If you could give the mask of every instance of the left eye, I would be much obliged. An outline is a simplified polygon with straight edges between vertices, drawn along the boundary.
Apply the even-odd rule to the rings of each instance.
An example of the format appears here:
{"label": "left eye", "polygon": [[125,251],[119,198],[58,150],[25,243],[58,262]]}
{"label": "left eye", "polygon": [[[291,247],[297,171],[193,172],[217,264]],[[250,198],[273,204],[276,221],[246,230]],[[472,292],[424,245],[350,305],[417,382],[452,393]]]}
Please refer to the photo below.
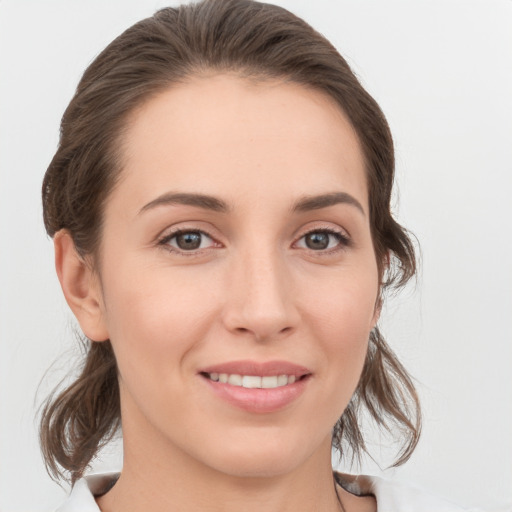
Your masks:
{"label": "left eye", "polygon": [[325,231],[313,231],[308,233],[301,238],[298,243],[299,247],[317,251],[332,249],[347,241],[346,237],[339,233],[331,231]]}
{"label": "left eye", "polygon": [[166,238],[160,243],[169,245],[172,247],[181,251],[190,251],[207,248],[213,245],[213,239],[201,231],[182,231],[173,234]]}

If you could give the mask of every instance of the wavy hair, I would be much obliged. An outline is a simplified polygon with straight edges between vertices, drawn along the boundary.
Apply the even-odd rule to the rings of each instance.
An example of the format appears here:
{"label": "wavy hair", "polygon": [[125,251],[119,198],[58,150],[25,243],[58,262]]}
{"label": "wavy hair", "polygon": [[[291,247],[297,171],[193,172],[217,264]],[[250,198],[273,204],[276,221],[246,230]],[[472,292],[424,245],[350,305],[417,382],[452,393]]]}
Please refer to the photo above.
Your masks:
{"label": "wavy hair", "polygon": [[[371,232],[381,279],[381,292],[387,288],[403,286],[416,272],[415,251],[408,232],[395,221],[389,209],[394,178],[394,149],[390,130],[381,109],[359,82],[345,60],[327,40],[301,19],[281,7],[249,0],[205,0],[199,3],[164,9],[130,27],[103,50],[86,70],[62,119],[58,148],[45,174],[42,190],[44,222],[48,235],[52,237],[60,228],[69,230],[78,254],[96,256],[101,238],[104,205],[121,172],[121,140],[128,117],[135,109],[156,94],[193,76],[214,72],[231,72],[254,80],[281,79],[321,91],[333,98],[348,117],[357,134],[364,154],[369,197]],[[121,424],[116,362],[110,342],[96,343],[84,339],[87,349],[78,377],[69,386],[52,394],[43,405],[40,426],[41,448],[48,472],[54,479],[69,478],[73,483],[80,478],[101,447],[115,435]],[[360,421],[365,411],[382,427],[399,438],[401,444],[395,464],[401,464],[410,456],[418,441],[421,421],[419,402],[412,380],[376,328],[371,334],[365,365],[355,394],[333,430],[333,447],[358,456],[367,449]]]}

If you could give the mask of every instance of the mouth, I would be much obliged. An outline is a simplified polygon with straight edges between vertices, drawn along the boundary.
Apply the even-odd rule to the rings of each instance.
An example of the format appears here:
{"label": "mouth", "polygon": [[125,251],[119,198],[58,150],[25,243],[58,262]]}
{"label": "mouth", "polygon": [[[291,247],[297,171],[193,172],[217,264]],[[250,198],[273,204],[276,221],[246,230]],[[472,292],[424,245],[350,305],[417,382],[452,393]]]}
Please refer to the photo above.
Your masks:
{"label": "mouth", "polygon": [[302,366],[283,361],[272,361],[264,363],[259,363],[251,361],[235,361],[217,365],[202,369],[199,374],[214,394],[231,405],[248,412],[255,413],[269,413],[278,411],[292,404],[303,394],[312,375],[310,370]]}
{"label": "mouth", "polygon": [[229,385],[242,387],[248,389],[274,389],[290,385],[296,382],[307,378],[309,374],[305,374],[298,377],[294,374],[288,375],[284,374],[280,375],[266,376],[234,374],[211,372],[212,373],[203,372],[199,373],[204,377],[214,382],[218,382]]}

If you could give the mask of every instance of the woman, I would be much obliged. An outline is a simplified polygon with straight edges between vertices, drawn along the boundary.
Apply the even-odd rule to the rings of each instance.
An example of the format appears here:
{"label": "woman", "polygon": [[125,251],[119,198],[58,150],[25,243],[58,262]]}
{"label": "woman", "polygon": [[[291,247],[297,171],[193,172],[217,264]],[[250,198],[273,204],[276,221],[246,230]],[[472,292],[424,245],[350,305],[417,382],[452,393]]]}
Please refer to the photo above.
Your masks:
{"label": "woman", "polygon": [[[379,480],[331,473],[331,445],[348,458],[366,451],[360,415],[366,410],[379,425],[402,438],[395,464],[406,462],[416,445],[420,429],[419,403],[411,380],[380,334],[377,326],[385,288],[404,285],[415,273],[414,250],[406,231],[393,220],[389,208],[394,168],[392,139],[384,116],[333,47],[301,20],[280,8],[254,2],[212,0],[162,11],[132,27],[110,44],[86,71],[63,118],[59,148],[46,173],[43,188],[45,227],[54,240],[57,272],[65,296],[90,344],[81,376],[45,407],[41,425],[41,442],[48,469],[55,478],[68,473],[75,489],[61,510],[261,510],[391,510],[459,510]],[[83,473],[101,446],[110,440],[122,424],[124,463],[121,474],[82,479]]]}

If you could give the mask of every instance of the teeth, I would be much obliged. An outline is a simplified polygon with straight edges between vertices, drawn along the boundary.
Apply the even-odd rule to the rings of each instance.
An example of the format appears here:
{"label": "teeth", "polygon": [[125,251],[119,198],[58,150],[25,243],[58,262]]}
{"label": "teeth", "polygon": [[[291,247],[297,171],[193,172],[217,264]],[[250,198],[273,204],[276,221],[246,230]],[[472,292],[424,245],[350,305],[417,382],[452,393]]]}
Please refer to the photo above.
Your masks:
{"label": "teeth", "polygon": [[228,383],[231,385],[236,386],[242,386],[242,381],[243,383],[242,376],[240,375],[234,374],[230,374],[228,379]]}
{"label": "teeth", "polygon": [[289,379],[287,375],[279,375],[277,378],[277,386],[283,386],[287,384]]}
{"label": "teeth", "polygon": [[243,376],[241,386],[247,388],[261,388],[262,386],[262,377],[256,376]]}
{"label": "teeth", "polygon": [[270,389],[285,386],[289,384],[293,384],[297,379],[295,375],[262,376],[264,377],[257,376],[220,373],[211,373],[207,376],[213,381],[251,389],[256,388]]}
{"label": "teeth", "polygon": [[[261,386],[259,387],[268,388],[274,388],[278,386],[278,377],[276,376],[265,376],[261,378]],[[288,381],[287,377],[286,379],[283,379],[283,383],[280,385],[286,385]]]}

